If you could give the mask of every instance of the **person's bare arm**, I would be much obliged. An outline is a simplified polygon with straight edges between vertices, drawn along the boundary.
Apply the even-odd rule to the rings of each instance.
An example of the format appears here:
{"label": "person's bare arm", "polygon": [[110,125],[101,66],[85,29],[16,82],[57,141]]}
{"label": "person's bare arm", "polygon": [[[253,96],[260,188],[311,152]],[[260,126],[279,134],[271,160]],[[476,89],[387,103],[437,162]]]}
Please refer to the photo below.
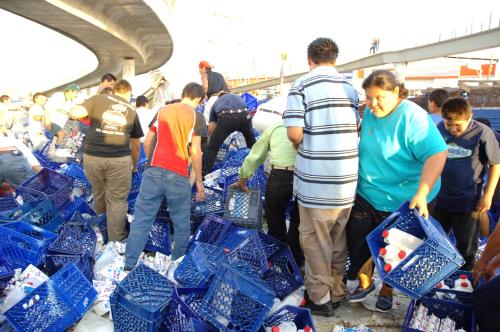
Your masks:
{"label": "person's bare arm", "polygon": [[131,138],[130,142],[131,148],[131,156],[133,168],[132,171],[135,172],[137,171],[137,163],[139,159],[140,153],[140,138]]}
{"label": "person's bare arm", "polygon": [[86,108],[80,105],[77,105],[71,109],[69,113],[69,117],[72,119],[79,119],[84,118],[88,116],[88,112]]}
{"label": "person's bare arm", "polygon": [[485,187],[484,192],[479,201],[476,207],[476,211],[480,212],[484,212],[489,210],[491,206],[492,201],[498,181],[500,173],[500,164],[496,164],[494,165],[489,165],[488,174],[488,179]]}
{"label": "person's bare arm", "polygon": [[445,164],[447,156],[447,151],[442,151],[431,156],[425,161],[424,166],[421,173],[420,182],[417,191],[411,200],[409,206],[411,210],[416,207],[419,211],[420,215],[427,219],[429,215],[427,204],[427,197],[429,193],[433,187],[435,183],[441,174]]}
{"label": "person's bare arm", "polygon": [[150,157],[152,153],[153,145],[156,135],[157,134],[153,131],[149,130],[149,132],[148,132],[144,142],[144,148],[145,154],[147,158],[151,158]]}
{"label": "person's bare arm", "polygon": [[292,143],[297,150],[299,144],[302,143],[304,135],[303,128],[304,127],[288,127],[287,130],[287,134],[288,138]]}
{"label": "person's bare arm", "polygon": [[197,190],[197,200],[202,202],[205,198],[205,194],[204,191],[202,173],[202,161],[201,140],[201,136],[193,136],[191,143],[191,155],[192,165],[195,175],[195,182]]}

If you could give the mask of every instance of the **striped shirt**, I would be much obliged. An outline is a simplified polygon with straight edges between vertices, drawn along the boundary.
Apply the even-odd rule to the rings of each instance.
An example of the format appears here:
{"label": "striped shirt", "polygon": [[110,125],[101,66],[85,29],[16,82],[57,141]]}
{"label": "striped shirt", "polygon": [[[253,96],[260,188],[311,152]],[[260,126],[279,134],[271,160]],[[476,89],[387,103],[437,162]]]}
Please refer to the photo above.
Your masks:
{"label": "striped shirt", "polygon": [[285,127],[303,127],[304,133],[303,142],[299,145],[295,167],[294,182],[294,193],[302,206],[309,208],[345,208],[353,206],[358,175],[358,136],[357,132],[359,99],[357,92],[332,66],[319,66],[295,81],[288,95],[286,109],[283,117]]}

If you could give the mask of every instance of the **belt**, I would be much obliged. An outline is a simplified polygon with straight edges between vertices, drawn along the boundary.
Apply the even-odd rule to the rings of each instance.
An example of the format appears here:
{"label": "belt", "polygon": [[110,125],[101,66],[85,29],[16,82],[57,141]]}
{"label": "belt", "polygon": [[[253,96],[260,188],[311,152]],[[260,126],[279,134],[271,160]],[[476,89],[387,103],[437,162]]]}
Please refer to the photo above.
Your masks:
{"label": "belt", "polygon": [[274,170],[281,170],[292,171],[294,170],[294,166],[290,166],[284,167],[279,166],[271,165],[271,169]]}
{"label": "belt", "polygon": [[282,116],[283,114],[284,113],[272,110],[262,108],[261,111],[263,112],[275,114]]}
{"label": "belt", "polygon": [[220,111],[217,115],[219,116],[225,114],[233,114],[246,112],[246,110],[244,109],[239,109],[235,110],[228,110]]}
{"label": "belt", "polygon": [[19,150],[3,150],[5,151],[0,151],[0,155],[4,155],[8,154],[10,155],[21,156],[22,154],[23,153]]}

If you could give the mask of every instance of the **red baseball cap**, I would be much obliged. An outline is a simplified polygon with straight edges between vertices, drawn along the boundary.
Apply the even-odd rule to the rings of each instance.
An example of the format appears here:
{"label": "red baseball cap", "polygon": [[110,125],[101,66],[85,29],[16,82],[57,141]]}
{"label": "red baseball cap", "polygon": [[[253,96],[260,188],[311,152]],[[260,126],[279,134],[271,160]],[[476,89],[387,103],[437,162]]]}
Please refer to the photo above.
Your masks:
{"label": "red baseball cap", "polygon": [[215,68],[211,65],[210,65],[208,61],[203,60],[203,62],[202,60],[199,64],[199,68]]}

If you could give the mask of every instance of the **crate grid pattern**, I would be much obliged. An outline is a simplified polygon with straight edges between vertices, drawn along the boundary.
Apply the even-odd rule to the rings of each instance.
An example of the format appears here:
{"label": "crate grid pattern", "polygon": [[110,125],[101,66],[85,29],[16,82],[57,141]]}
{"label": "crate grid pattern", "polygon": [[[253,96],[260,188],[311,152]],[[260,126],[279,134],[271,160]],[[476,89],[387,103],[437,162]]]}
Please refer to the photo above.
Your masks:
{"label": "crate grid pattern", "polygon": [[260,229],[262,216],[262,203],[259,189],[250,189],[247,193],[233,188],[228,188],[224,210],[224,218],[232,221],[237,226]]}
{"label": "crate grid pattern", "polygon": [[69,177],[46,168],[43,168],[42,170],[29,179],[23,182],[20,187],[26,188],[42,192],[49,196],[55,207],[58,208],[64,205],[68,200],[73,188],[73,179]]}
{"label": "crate grid pattern", "polygon": [[76,265],[78,269],[82,272],[89,281],[92,282],[94,276],[93,272],[94,258],[86,255],[76,255],[54,254],[49,253],[46,257],[45,267],[49,274],[55,274],[59,270],[71,262]]}
{"label": "crate grid pattern", "polygon": [[0,226],[0,237],[3,241],[0,241],[0,256],[9,261],[14,268],[24,268],[30,264],[37,266],[42,263],[46,255],[49,244],[56,238],[56,234],[29,224],[22,222],[13,222]]}
{"label": "crate grid pattern", "polygon": [[200,301],[204,298],[198,294],[204,295],[203,289],[191,288],[177,288],[174,292],[170,303],[166,321],[170,332],[178,332],[195,331],[192,320],[200,318],[190,305],[185,301],[192,296]]}
{"label": "crate grid pattern", "polygon": [[191,242],[200,242],[214,245],[218,245],[222,241],[224,236],[228,232],[232,225],[230,221],[226,220],[221,217],[213,215],[208,215],[203,221],[194,234]]}
{"label": "crate grid pattern", "polygon": [[66,223],[63,227],[59,235],[53,243],[49,247],[49,253],[56,254],[80,254],[94,257],[97,237],[90,225],[74,223]]}
{"label": "crate grid pattern", "polygon": [[311,327],[313,332],[314,330],[315,332],[314,323],[309,309],[297,307],[286,305],[281,309],[277,312],[273,314],[263,322],[263,328],[271,328],[274,326],[278,326],[285,322],[294,322],[298,329],[303,329],[307,326]]}
{"label": "crate grid pattern", "polygon": [[226,255],[223,248],[199,242],[195,242],[193,247],[189,251],[174,272],[174,277],[179,283],[185,287],[202,287],[206,284],[208,280],[216,271],[221,262],[227,260]]}
{"label": "crate grid pattern", "polygon": [[72,201],[70,200],[65,206],[61,208],[62,210],[61,214],[64,220],[70,220],[74,214],[77,211],[83,214],[86,214],[95,215],[95,213],[88,205],[84,199],[77,197],[75,197]]}
{"label": "crate grid pattern", "polygon": [[11,211],[7,214],[2,215],[11,220],[23,221],[44,229],[51,231],[55,231],[63,222],[59,214],[58,210],[56,210],[52,203],[48,198],[43,200],[39,200],[26,202],[22,206],[15,210]]}
{"label": "crate grid pattern", "polygon": [[402,331],[407,332],[416,332],[420,331],[409,327],[415,309],[418,304],[422,304],[428,308],[429,312],[442,319],[446,317],[449,317],[456,322],[455,330],[461,328],[468,332],[475,332],[476,328],[475,319],[472,306],[456,302],[435,299],[424,297],[418,300],[413,299],[409,304],[405,319],[402,326]]}
{"label": "crate grid pattern", "polygon": [[288,247],[284,247],[280,251],[269,258],[269,270],[264,274],[263,279],[268,286],[275,291],[276,297],[283,299],[304,284],[304,280],[298,267],[294,260],[292,255]]}
{"label": "crate grid pattern", "polygon": [[13,196],[6,196],[0,198],[0,212],[8,211],[14,209],[16,209],[19,205],[16,200]]}
{"label": "crate grid pattern", "polygon": [[163,221],[160,219],[156,219],[153,224],[151,229],[149,235],[145,248],[147,250],[155,252],[159,252],[165,255],[170,255],[171,250],[170,249],[170,232],[168,223]]}
{"label": "crate grid pattern", "polygon": [[[74,264],[69,264],[51,278],[38,287],[31,293],[6,312],[5,315],[10,323],[15,327],[16,331],[62,331],[74,324],[90,307],[97,296],[97,292],[76,267]],[[38,301],[31,305],[28,303],[36,296],[40,297]]]}
{"label": "crate grid pattern", "polygon": [[[443,279],[463,265],[464,260],[450,242],[439,224],[431,218],[427,220],[422,219],[415,210],[408,210],[408,203],[405,203],[401,208],[390,216],[366,237],[376,266],[383,281],[398,289],[413,298],[419,298],[429,291],[436,283]],[[422,244],[391,271],[388,273],[383,270],[381,260],[378,255],[379,248],[384,245],[382,235],[383,230],[395,227],[423,240]]]}
{"label": "crate grid pattern", "polygon": [[164,325],[166,316],[165,308],[170,301],[173,292],[173,288],[169,283],[167,279],[155,271],[142,264],[134,269],[124,280],[118,284],[110,298],[111,309],[114,322],[115,331],[158,331]]}
{"label": "crate grid pattern", "polygon": [[204,298],[201,310],[204,318],[223,331],[257,331],[261,325],[273,304],[274,296],[274,292],[265,286],[242,274],[231,266],[223,265],[214,278]]}
{"label": "crate grid pattern", "polygon": [[204,187],[205,196],[205,200],[198,202],[196,199],[196,193],[193,193],[192,200],[192,215],[196,217],[204,217],[208,215],[215,214],[222,214],[224,211],[224,191],[216,188]]}
{"label": "crate grid pattern", "polygon": [[83,169],[80,164],[76,163],[70,163],[68,167],[65,169],[64,174],[73,178],[75,187],[90,189],[91,188],[91,184],[90,183],[86,177]]}

